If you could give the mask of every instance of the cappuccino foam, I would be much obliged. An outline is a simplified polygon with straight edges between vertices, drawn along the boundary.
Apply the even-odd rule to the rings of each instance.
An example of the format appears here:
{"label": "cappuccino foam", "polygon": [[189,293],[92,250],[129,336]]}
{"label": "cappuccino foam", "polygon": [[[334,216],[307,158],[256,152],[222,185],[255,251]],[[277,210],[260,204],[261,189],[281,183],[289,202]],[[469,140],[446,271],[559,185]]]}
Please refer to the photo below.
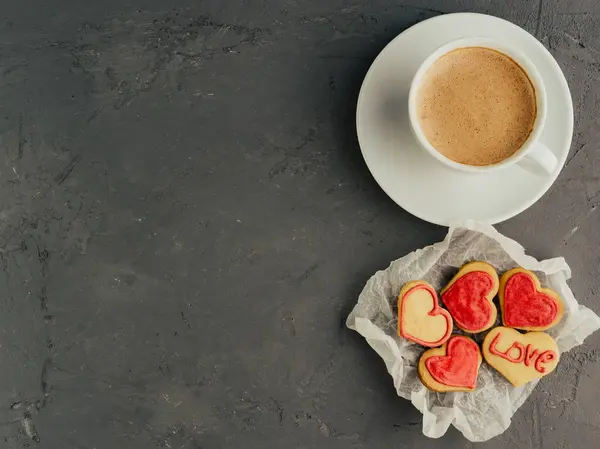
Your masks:
{"label": "cappuccino foam", "polygon": [[532,132],[537,112],[535,89],[524,70],[511,58],[495,50],[482,47],[467,47],[452,51],[442,56],[426,71],[418,93],[418,117],[421,128],[428,140],[437,151],[449,159],[464,164],[482,166],[498,163],[509,157],[519,150]]}

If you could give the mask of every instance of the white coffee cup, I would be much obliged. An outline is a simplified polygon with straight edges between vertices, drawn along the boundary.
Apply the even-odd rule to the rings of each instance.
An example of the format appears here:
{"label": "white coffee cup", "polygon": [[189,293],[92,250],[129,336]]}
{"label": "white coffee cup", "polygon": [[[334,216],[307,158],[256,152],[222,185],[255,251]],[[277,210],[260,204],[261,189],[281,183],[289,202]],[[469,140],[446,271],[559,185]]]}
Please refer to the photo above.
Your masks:
{"label": "white coffee cup", "polygon": [[[539,140],[546,120],[547,101],[545,88],[542,79],[534,65],[521,53],[513,48],[499,41],[482,37],[474,37],[456,40],[442,46],[428,56],[418,69],[412,81],[408,97],[409,118],[412,130],[418,142],[429,154],[442,163],[451,168],[471,173],[484,173],[504,168],[513,164],[517,164],[530,171],[539,174],[552,174],[558,167],[557,157]],[[508,56],[523,68],[532,83],[535,90],[537,105],[537,112],[532,131],[527,139],[520,148],[511,156],[497,163],[483,166],[477,166],[459,163],[446,157],[436,150],[426,137],[421,128],[417,113],[418,99],[418,92],[425,74],[430,67],[440,58],[451,51],[466,47],[484,47],[498,51]]]}

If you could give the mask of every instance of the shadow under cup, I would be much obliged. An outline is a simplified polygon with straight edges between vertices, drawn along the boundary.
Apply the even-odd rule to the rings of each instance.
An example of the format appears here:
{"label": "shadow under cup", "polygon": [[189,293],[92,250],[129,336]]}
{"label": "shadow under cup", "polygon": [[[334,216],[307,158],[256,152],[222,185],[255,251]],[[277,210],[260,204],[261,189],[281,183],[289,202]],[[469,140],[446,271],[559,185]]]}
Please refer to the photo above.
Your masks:
{"label": "shadow under cup", "polygon": [[[530,171],[539,174],[551,174],[558,168],[558,162],[554,153],[541,143],[539,138],[546,120],[546,93],[542,79],[534,65],[521,53],[501,42],[487,38],[464,38],[446,44],[429,55],[417,70],[410,87],[408,105],[411,128],[420,146],[438,161],[451,168],[468,173],[484,173],[517,164]],[[470,111],[469,106],[480,101],[481,92],[488,92],[499,101],[509,100],[514,91],[507,88],[508,81],[497,73],[490,72],[490,67],[484,67],[475,60],[475,55],[486,55],[495,60],[503,60],[506,65],[511,64],[516,76],[518,70],[522,85],[527,85],[534,102],[528,112],[521,111],[524,123],[512,122],[527,127],[522,132],[515,126],[511,126],[504,109],[489,104],[489,111],[483,110],[491,127],[502,134],[490,134],[482,136],[476,120],[482,109]],[[459,70],[468,70],[469,80],[482,89],[468,86],[461,91],[462,100],[452,85],[442,86],[437,94],[427,98],[429,109],[439,115],[440,121],[446,118],[448,124],[461,123],[460,129],[448,125],[441,137],[446,145],[446,137],[450,136],[447,143],[460,153],[468,156],[470,151],[476,163],[464,163],[443,154],[442,145],[438,150],[428,138],[421,122],[420,107],[425,105],[420,92],[430,75],[429,70],[435,71],[440,62],[448,66],[445,70],[449,75],[445,80],[456,84],[465,81],[460,75]],[[518,144],[513,145],[509,154],[485,164],[485,153],[493,150],[502,139],[514,143],[519,136]],[[457,64],[453,66],[449,57],[453,53]],[[501,127],[503,120],[510,125],[507,129]],[[468,55],[460,50],[472,51]],[[485,102],[480,103],[485,110]]]}

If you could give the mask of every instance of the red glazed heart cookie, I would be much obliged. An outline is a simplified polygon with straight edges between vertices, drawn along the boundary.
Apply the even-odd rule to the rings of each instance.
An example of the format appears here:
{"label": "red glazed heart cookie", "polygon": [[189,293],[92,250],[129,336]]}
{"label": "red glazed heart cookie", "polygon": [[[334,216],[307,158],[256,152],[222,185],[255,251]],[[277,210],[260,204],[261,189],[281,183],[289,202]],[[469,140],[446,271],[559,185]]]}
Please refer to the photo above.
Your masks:
{"label": "red glazed heart cookie", "polygon": [[497,273],[492,266],[484,262],[475,261],[464,265],[441,292],[441,300],[451,314],[455,323],[465,332],[476,333],[486,330],[494,324],[498,313],[492,300],[498,291],[499,282]]}
{"label": "red glazed heart cookie", "polygon": [[539,280],[533,272],[520,268],[515,268],[503,274],[500,281],[499,297],[502,314],[502,321],[505,326],[523,330],[536,331],[541,331],[549,329],[560,321],[564,313],[564,307],[560,296],[555,292],[549,289],[541,287]]}
{"label": "red glazed heart cookie", "polygon": [[548,334],[541,332],[531,332],[524,334],[507,327],[496,327],[487,334],[482,346],[482,351],[487,363],[493,367],[511,382],[515,386],[519,386],[535,379],[541,378],[554,370],[559,363],[559,352],[556,343]]}
{"label": "red glazed heart cookie", "polygon": [[440,346],[447,341],[451,334],[453,325],[451,316],[447,311],[439,307],[437,294],[431,285],[423,281],[411,281],[404,286],[400,292],[398,301],[398,333],[402,337],[428,347]]}
{"label": "red glazed heart cookie", "polygon": [[439,392],[460,391],[473,391],[476,386],[478,373],[482,360],[481,352],[476,342],[468,337],[460,335],[453,335],[443,347],[428,350],[421,356],[418,366],[418,374],[424,385],[431,390]]}

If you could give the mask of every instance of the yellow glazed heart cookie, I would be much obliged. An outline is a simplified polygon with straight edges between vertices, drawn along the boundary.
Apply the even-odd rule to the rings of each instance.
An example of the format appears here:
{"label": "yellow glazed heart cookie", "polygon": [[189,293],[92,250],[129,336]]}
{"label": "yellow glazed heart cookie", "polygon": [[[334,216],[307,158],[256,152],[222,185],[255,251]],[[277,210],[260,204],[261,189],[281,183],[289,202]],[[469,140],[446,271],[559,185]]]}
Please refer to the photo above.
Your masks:
{"label": "yellow glazed heart cookie", "polygon": [[559,352],[556,343],[548,334],[541,332],[531,332],[523,334],[511,328],[499,326],[493,329],[485,337],[482,347],[483,355],[487,363],[493,367],[516,387],[549,374],[555,369],[559,361]]}
{"label": "yellow glazed heart cookie", "polygon": [[450,314],[439,306],[437,294],[431,285],[424,281],[411,281],[401,289],[398,300],[398,332],[401,337],[428,347],[436,347],[445,343],[450,336],[453,328],[453,322]]}

